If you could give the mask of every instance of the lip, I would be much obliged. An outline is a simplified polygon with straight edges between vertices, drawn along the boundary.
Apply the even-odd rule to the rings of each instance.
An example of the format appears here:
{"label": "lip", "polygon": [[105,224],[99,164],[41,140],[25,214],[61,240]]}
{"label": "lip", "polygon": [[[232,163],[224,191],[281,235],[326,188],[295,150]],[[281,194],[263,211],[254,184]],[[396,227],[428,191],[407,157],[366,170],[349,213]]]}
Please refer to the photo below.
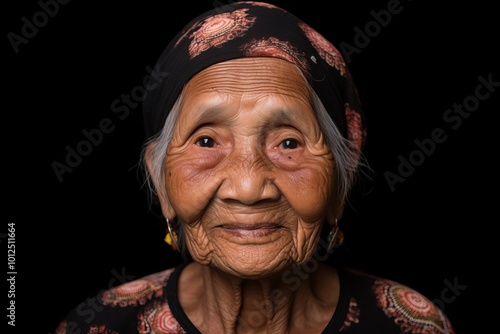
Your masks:
{"label": "lip", "polygon": [[283,227],[282,225],[271,223],[259,223],[253,224],[235,223],[233,224],[223,224],[218,226],[218,228],[227,233],[237,236],[245,238],[255,238],[268,236],[281,230]]}

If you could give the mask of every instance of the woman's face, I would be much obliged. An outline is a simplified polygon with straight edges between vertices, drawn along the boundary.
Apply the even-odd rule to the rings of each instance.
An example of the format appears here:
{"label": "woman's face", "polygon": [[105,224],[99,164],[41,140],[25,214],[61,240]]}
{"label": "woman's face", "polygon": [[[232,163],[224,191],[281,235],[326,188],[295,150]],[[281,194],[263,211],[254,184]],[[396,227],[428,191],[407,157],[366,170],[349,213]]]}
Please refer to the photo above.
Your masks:
{"label": "woman's face", "polygon": [[196,75],[185,87],[185,95],[174,133],[167,152],[165,176],[169,208],[176,215],[184,230],[188,248],[195,261],[214,266],[232,274],[246,278],[259,277],[288,268],[292,264],[305,263],[314,253],[326,213],[334,204],[333,178],[334,162],[313,112],[310,97],[303,78],[295,67],[284,61],[272,58],[244,58],[214,65]]}

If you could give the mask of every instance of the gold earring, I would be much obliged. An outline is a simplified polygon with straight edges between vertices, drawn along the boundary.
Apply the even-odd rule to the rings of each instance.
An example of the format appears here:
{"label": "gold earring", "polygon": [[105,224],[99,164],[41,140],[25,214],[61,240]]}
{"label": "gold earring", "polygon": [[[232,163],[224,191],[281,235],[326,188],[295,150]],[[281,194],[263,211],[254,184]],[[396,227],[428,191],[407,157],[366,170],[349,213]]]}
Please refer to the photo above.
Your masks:
{"label": "gold earring", "polygon": [[327,239],[328,243],[328,247],[327,249],[328,253],[332,253],[334,249],[338,248],[339,247],[343,244],[344,238],[342,230],[339,227],[337,223],[338,221],[339,220],[335,219],[335,224],[329,234]]}
{"label": "gold earring", "polygon": [[164,241],[168,244],[175,250],[179,250],[179,247],[177,241],[178,238],[176,232],[172,230],[170,223],[168,218],[166,218],[167,228],[168,228],[167,233],[164,239]]}

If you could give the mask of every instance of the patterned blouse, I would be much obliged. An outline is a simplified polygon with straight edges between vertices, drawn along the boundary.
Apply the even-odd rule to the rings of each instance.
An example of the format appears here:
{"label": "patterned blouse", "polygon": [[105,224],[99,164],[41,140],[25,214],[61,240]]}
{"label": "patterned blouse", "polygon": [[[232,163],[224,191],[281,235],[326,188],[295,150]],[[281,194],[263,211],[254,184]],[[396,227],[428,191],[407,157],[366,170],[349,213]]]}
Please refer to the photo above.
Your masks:
{"label": "patterned blouse", "polygon": [[[131,281],[105,291],[95,299],[91,313],[85,303],[75,307],[59,325],[55,332],[57,334],[73,333],[90,334],[98,333],[111,334],[164,333],[201,333],[191,322],[184,312],[179,302],[177,294],[179,274],[187,262],[176,267]],[[445,334],[455,334],[451,324],[441,309],[420,293],[399,283],[351,269],[339,269],[340,291],[337,307],[331,319],[322,333],[398,334],[407,333]]]}

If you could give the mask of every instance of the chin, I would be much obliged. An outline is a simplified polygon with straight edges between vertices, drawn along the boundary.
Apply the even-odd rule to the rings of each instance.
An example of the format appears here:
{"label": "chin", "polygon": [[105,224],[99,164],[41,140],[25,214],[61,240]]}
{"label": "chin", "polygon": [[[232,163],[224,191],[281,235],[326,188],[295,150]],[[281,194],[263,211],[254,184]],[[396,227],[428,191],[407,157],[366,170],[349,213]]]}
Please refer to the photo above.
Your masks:
{"label": "chin", "polygon": [[260,279],[275,275],[281,274],[295,263],[289,258],[283,257],[284,253],[277,254],[269,251],[263,254],[260,252],[256,251],[251,253],[246,252],[238,254],[233,253],[212,261],[212,266],[217,268],[230,275],[243,279]]}

